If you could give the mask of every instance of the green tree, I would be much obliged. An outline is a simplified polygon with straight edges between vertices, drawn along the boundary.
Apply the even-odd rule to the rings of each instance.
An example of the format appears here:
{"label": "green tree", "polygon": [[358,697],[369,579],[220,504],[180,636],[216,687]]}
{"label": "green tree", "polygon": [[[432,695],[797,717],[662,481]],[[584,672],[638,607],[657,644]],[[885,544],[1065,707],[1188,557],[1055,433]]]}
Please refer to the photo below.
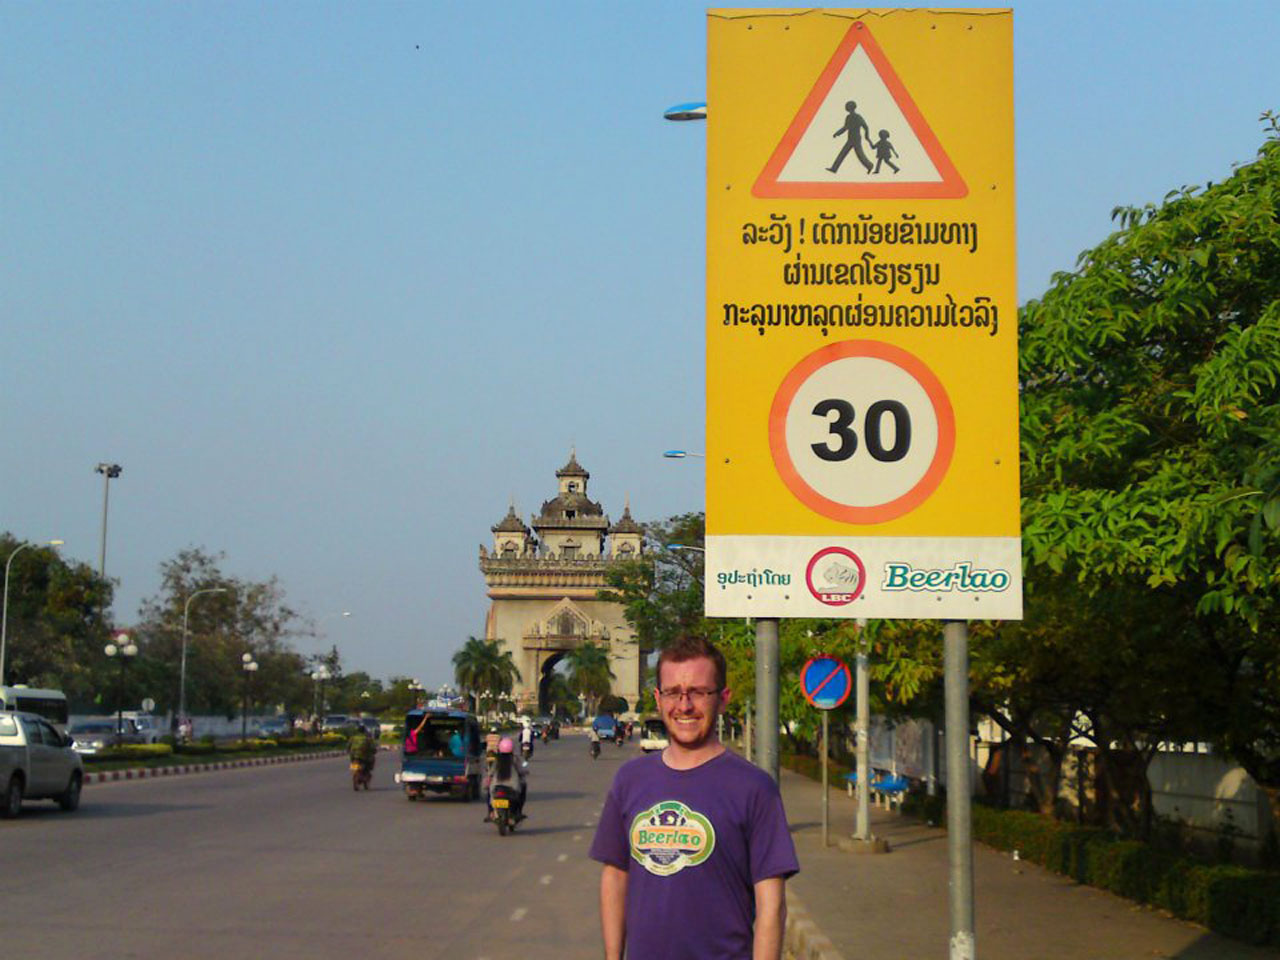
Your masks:
{"label": "green tree", "polygon": [[452,659],[455,670],[455,680],[461,690],[472,699],[476,713],[483,713],[492,708],[498,700],[510,694],[520,674],[510,652],[502,649],[501,641],[497,639],[488,640],[469,637],[465,645],[455,653]]}
{"label": "green tree", "polygon": [[678,515],[666,520],[644,524],[646,553],[637,559],[611,564],[605,575],[607,587],[598,593],[600,599],[623,604],[625,617],[635,630],[642,651],[659,650],[677,636],[691,634],[706,635],[710,625],[703,615],[703,564],[704,516],[701,512]]}
{"label": "green tree", "polygon": [[[283,588],[275,578],[262,582],[246,581],[223,574],[219,565],[224,556],[210,554],[199,548],[187,548],[161,565],[160,592],[142,602],[135,634],[140,648],[137,674],[161,709],[177,709],[184,613],[188,613],[187,671],[187,706],[189,712],[218,712],[230,717],[240,712],[243,687],[242,654],[249,653],[260,665],[253,683],[255,704],[285,704],[290,713],[309,706],[305,661],[292,649],[291,638],[298,633],[299,618],[286,602]],[[204,594],[187,603],[196,591],[210,589],[224,591]]]}
{"label": "green tree", "polygon": [[567,667],[568,686],[574,695],[584,697],[587,716],[595,716],[602,699],[611,693],[611,685],[615,677],[609,665],[609,655],[607,650],[591,641],[587,641],[565,653],[564,662]]}
{"label": "green tree", "polygon": [[[1128,608],[1155,613],[1172,633],[1135,644],[1132,637],[1144,631],[1129,618],[1103,628],[1090,650],[1111,660],[1127,650],[1129,672],[1170,686],[1156,711],[1161,725],[1199,727],[1242,764],[1267,793],[1280,819],[1280,633],[1275,627],[1280,567],[1280,259],[1280,130],[1273,115],[1266,114],[1266,137],[1257,157],[1219,184],[1173,191],[1161,204],[1115,211],[1120,229],[1081,257],[1075,271],[1057,275],[1044,297],[1025,306],[1021,323],[1023,530],[1027,569],[1029,626],[1035,632],[1039,600],[1062,592],[1062,577],[1077,584],[1086,623],[1100,610],[1121,611],[1100,601],[1123,594]],[[1196,656],[1194,694],[1176,702],[1171,694],[1182,691],[1188,650]],[[1098,722],[1118,723],[1113,702]]]}
{"label": "green tree", "polygon": [[97,707],[100,698],[114,705],[115,673],[105,671],[103,649],[110,635],[109,626],[101,621],[99,611],[110,606],[113,589],[86,564],[66,561],[51,547],[29,545],[14,555],[23,542],[7,532],[0,536],[0,566],[13,559],[9,569],[7,626],[4,672],[4,682],[63,689],[75,709]]}

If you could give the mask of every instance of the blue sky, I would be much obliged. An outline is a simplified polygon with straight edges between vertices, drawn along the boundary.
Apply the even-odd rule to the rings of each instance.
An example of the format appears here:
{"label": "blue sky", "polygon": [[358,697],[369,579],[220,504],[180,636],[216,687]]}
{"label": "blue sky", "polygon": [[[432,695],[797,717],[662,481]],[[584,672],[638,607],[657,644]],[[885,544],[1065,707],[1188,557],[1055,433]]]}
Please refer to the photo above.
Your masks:
{"label": "blue sky", "polygon": [[[526,519],[549,496],[572,443],[593,477],[591,492],[616,519],[627,496],[641,521],[702,508],[699,462],[662,460],[665,448],[702,449],[703,127],[661,121],[663,107],[705,94],[705,6],[672,2],[504,4],[8,3],[0,5],[0,304],[5,343],[0,371],[0,527],[29,539],[65,538],[64,555],[97,565],[102,499],[99,460],[124,465],[111,491],[107,573],[119,581],[115,619],[127,624],[158,586],[158,566],[187,545],[225,552],[224,571],[248,579],[278,575],[292,603],[315,620],[351,668],[447,681],[451,652],[483,628],[486,605],[476,552],[513,497]],[[1280,106],[1275,59],[1280,3],[1027,3],[1014,6],[1020,298],[1030,298],[1110,230],[1113,206],[1158,201],[1170,188],[1222,179],[1261,144],[1260,112]]]}

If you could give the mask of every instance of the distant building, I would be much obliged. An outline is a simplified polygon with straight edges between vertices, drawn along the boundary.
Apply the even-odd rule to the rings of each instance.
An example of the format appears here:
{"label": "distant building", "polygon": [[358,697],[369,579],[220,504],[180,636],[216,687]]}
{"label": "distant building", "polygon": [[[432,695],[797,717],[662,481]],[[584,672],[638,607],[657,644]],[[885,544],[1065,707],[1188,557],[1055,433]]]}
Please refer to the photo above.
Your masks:
{"label": "distant building", "polygon": [[568,463],[556,472],[558,491],[526,525],[511,505],[506,516],[492,527],[493,549],[480,546],[480,568],[485,577],[490,604],[485,629],[486,639],[498,639],[510,653],[521,674],[513,694],[520,711],[546,712],[545,691],[554,667],[566,652],[590,640],[609,651],[614,691],[634,712],[641,694],[641,668],[645,654],[624,617],[622,605],[597,599],[611,565],[643,554],[643,529],[632,519],[628,503],[619,522],[612,524],[600,505],[588,497],[589,474],[571,452]]}

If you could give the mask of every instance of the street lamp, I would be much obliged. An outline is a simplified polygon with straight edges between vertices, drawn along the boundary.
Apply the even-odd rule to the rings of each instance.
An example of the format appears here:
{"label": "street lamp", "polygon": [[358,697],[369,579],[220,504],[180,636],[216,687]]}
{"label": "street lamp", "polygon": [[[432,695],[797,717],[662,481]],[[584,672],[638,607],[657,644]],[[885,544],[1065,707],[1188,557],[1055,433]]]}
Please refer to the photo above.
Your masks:
{"label": "street lamp", "polygon": [[320,717],[325,711],[325,707],[323,691],[324,681],[328,679],[330,675],[327,665],[321,664],[310,673],[313,683],[313,716]]}
{"label": "street lamp", "polygon": [[707,117],[707,102],[686,102],[668,108],[664,111],[663,118],[672,121],[705,121]]}
{"label": "street lamp", "polygon": [[245,678],[242,717],[242,732],[241,741],[247,740],[247,715],[249,707],[250,683],[253,673],[257,671],[259,666],[250,652],[244,652],[241,659]]}
{"label": "street lamp", "polygon": [[[11,565],[18,552],[33,544],[22,542],[11,553],[6,561],[4,579],[3,602],[3,612],[0,616],[0,685],[3,685],[7,634],[7,612],[9,589],[9,577]],[[46,545],[55,546],[63,545],[64,541],[60,539],[47,540]]]}
{"label": "street lamp", "polygon": [[186,692],[185,685],[187,654],[189,614],[191,603],[196,597],[204,594],[223,593],[228,592],[228,588],[205,588],[195,591],[189,595],[184,605],[181,653],[180,662],[180,687],[178,717],[185,719],[186,715]]}
{"label": "street lamp", "polygon": [[105,579],[105,564],[109,487],[110,480],[120,477],[123,468],[118,464],[103,462],[99,462],[95,468],[95,472],[102,474],[104,478],[104,493],[101,540],[100,545],[100,558],[99,573],[100,579]]}
{"label": "street lamp", "polygon": [[117,691],[117,745],[123,733],[122,710],[125,673],[128,662],[137,655],[138,649],[127,633],[121,633],[116,636],[116,643],[108,643],[104,648],[104,652],[108,658],[119,658],[120,670]]}

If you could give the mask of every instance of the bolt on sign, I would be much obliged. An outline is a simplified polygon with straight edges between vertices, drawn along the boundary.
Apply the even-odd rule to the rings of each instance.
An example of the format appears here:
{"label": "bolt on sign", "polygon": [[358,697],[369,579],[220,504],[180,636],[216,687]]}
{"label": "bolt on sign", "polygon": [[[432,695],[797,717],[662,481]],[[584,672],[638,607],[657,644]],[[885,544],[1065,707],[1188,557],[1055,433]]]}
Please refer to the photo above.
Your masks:
{"label": "bolt on sign", "polygon": [[708,13],[707,438],[706,612],[710,616],[1014,619],[1021,618],[1012,41],[1010,10],[718,10]]}

